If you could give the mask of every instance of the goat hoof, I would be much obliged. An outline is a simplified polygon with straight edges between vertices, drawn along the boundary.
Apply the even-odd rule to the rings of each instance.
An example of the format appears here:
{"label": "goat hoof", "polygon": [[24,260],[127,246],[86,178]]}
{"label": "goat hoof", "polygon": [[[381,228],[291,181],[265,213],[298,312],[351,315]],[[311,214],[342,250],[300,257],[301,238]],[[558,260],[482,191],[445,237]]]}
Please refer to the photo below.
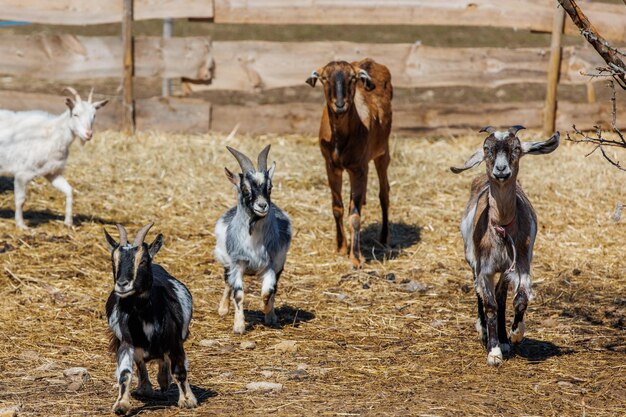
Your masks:
{"label": "goat hoof", "polygon": [[513,330],[511,330],[510,335],[510,339],[513,344],[518,344],[522,342],[524,338],[525,330],[525,326],[524,322],[520,322],[518,325],[517,329]]}
{"label": "goat hoof", "polygon": [[351,261],[353,270],[359,270],[363,268],[363,263],[357,258],[351,258]]}
{"label": "goat hoof", "polygon": [[502,352],[499,346],[495,346],[497,347],[492,348],[488,355],[487,360],[487,365],[492,366],[499,366],[503,363],[503,359]]}
{"label": "goat hoof", "polygon": [[223,317],[227,315],[229,311],[229,310],[228,306],[224,306],[220,305],[218,309],[218,315],[221,317]]}
{"label": "goat hoof", "polygon": [[29,228],[26,224],[22,222],[23,223],[17,223],[16,226],[18,229],[24,230],[28,230]]}
{"label": "goat hoof", "polygon": [[144,386],[139,386],[134,392],[135,395],[139,397],[154,397],[155,393],[152,386],[150,385],[142,385]]}
{"label": "goat hoof", "polygon": [[278,318],[274,311],[272,311],[272,312],[265,315],[264,323],[268,326],[273,326],[278,324]]}
{"label": "goat hoof", "polygon": [[67,227],[72,227],[73,225],[73,220],[71,219],[67,219],[64,221],[64,225]]}
{"label": "goat hoof", "polygon": [[181,397],[178,402],[178,406],[181,408],[193,408],[197,407],[197,402],[196,397],[192,394],[187,397]]}
{"label": "goat hoof", "polygon": [[235,324],[233,327],[233,333],[241,335],[245,333],[245,323],[243,324]]}
{"label": "goat hoof", "polygon": [[131,407],[130,401],[125,399],[124,399],[116,401],[113,407],[113,412],[119,415],[123,415],[127,414]]}

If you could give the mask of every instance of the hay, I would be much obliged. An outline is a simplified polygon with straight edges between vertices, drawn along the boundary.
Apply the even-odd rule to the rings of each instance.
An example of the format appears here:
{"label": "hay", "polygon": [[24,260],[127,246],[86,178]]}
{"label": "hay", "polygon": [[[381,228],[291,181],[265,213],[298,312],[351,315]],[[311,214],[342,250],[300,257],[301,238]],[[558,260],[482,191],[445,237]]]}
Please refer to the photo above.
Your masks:
{"label": "hay", "polygon": [[[625,223],[610,220],[617,201],[624,200],[624,176],[595,156],[584,159],[585,148],[565,144],[551,156],[526,158],[522,163],[522,181],[538,213],[540,223],[534,265],[536,299],[529,305],[526,342],[500,369],[488,368],[474,329],[475,307],[470,270],[464,262],[458,224],[473,174],[451,175],[447,167],[463,160],[480,141],[477,135],[441,141],[393,140],[391,215],[396,250],[387,262],[375,241],[380,217],[377,180],[372,169],[365,216],[364,250],[370,260],[362,272],[350,272],[348,260],[333,253],[334,230],[324,170],[315,139],[300,136],[236,138],[229,142],[251,155],[268,142],[273,144],[270,157],[278,163],[273,199],[293,217],[295,235],[277,298],[282,329],[263,327],[259,283],[248,278],[245,304],[252,329],[243,337],[232,336],[232,316],[220,321],[216,311],[222,288],[221,269],[212,259],[214,221],[235,199],[221,168],[237,166],[218,136],[167,136],[149,133],[128,141],[116,133],[102,133],[84,147],[74,146],[66,176],[75,189],[76,228],[69,231],[62,226],[63,198],[41,179],[30,186],[26,218],[33,228],[25,233],[13,228],[13,191],[6,180],[0,193],[0,254],[2,265],[0,276],[0,409],[18,405],[20,415],[53,416],[89,416],[109,413],[114,399],[114,361],[108,354],[104,303],[112,285],[109,261],[102,234],[103,225],[113,232],[112,222],[122,222],[132,231],[155,219],[154,232],[165,233],[165,245],[156,260],[185,282],[194,294],[194,316],[188,348],[190,380],[202,405],[197,411],[180,410],[167,400],[132,402],[143,415],[402,415],[617,415],[623,413],[626,394],[626,346],[624,324],[626,309]],[[62,370],[77,366],[87,367],[90,378],[79,390],[71,390]],[[283,390],[267,393],[245,389],[254,382],[283,384]],[[398,286],[411,280],[423,285],[418,292],[402,291]],[[282,341],[295,342],[293,351],[274,349]],[[254,348],[241,348],[241,341],[254,341]]]}

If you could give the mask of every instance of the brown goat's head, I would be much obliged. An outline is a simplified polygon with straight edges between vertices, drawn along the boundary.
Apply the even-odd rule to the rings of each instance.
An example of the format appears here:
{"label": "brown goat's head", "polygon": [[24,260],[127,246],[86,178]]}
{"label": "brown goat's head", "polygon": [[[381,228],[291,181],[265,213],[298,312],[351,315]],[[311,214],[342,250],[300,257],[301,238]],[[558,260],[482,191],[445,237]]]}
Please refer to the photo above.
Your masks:
{"label": "brown goat's head", "polygon": [[516,125],[511,127],[506,131],[497,131],[494,127],[490,126],[481,129],[480,132],[486,132],[490,134],[485,140],[482,148],[478,150],[467,160],[462,168],[451,167],[452,173],[459,173],[471,168],[479,164],[485,159],[487,175],[493,181],[503,184],[509,183],[516,180],[519,169],[519,161],[521,157],[527,154],[545,154],[553,152],[559,145],[560,137],[560,133],[556,132],[550,139],[540,142],[521,142],[516,135],[519,130],[524,129],[523,126]]}
{"label": "brown goat's head", "polygon": [[312,72],[310,76],[306,81],[311,87],[315,86],[317,80],[320,79],[324,88],[324,93],[329,109],[334,113],[338,115],[346,113],[353,104],[358,82],[362,82],[367,91],[373,90],[375,86],[368,72],[345,61],[332,61],[325,66]]}

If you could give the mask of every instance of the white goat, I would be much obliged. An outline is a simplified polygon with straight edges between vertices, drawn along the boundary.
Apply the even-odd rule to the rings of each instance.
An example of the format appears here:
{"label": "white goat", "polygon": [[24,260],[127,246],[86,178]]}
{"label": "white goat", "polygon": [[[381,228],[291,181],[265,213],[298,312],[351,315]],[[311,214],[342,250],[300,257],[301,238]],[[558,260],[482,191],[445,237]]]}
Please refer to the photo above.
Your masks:
{"label": "white goat", "polygon": [[0,175],[9,175],[14,177],[15,210],[15,219],[17,227],[27,229],[23,219],[23,207],[29,182],[37,177],[45,177],[52,185],[66,195],[65,225],[72,226],[72,188],[62,175],[69,155],[69,149],[77,135],[84,143],[91,139],[96,110],[104,106],[109,100],[92,102],[93,88],[90,93],[87,101],[83,101],[77,92],[71,87],[65,88],[74,95],[75,99],[66,98],[67,111],[59,115],[55,115],[41,111],[30,111],[16,112],[8,110],[0,110]]}

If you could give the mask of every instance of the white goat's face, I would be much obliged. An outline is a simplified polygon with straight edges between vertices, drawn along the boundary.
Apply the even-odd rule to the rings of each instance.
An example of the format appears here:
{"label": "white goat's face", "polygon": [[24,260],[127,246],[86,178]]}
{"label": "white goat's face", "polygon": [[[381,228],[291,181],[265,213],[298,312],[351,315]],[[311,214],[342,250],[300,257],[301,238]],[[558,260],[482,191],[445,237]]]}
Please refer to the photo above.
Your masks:
{"label": "white goat's face", "polygon": [[75,101],[70,98],[66,98],[66,104],[70,112],[70,127],[74,135],[78,136],[83,141],[89,141],[93,135],[93,124],[95,120],[97,110],[107,104],[108,100],[92,102],[93,89],[87,101],[83,101],[78,94],[75,94]]}

